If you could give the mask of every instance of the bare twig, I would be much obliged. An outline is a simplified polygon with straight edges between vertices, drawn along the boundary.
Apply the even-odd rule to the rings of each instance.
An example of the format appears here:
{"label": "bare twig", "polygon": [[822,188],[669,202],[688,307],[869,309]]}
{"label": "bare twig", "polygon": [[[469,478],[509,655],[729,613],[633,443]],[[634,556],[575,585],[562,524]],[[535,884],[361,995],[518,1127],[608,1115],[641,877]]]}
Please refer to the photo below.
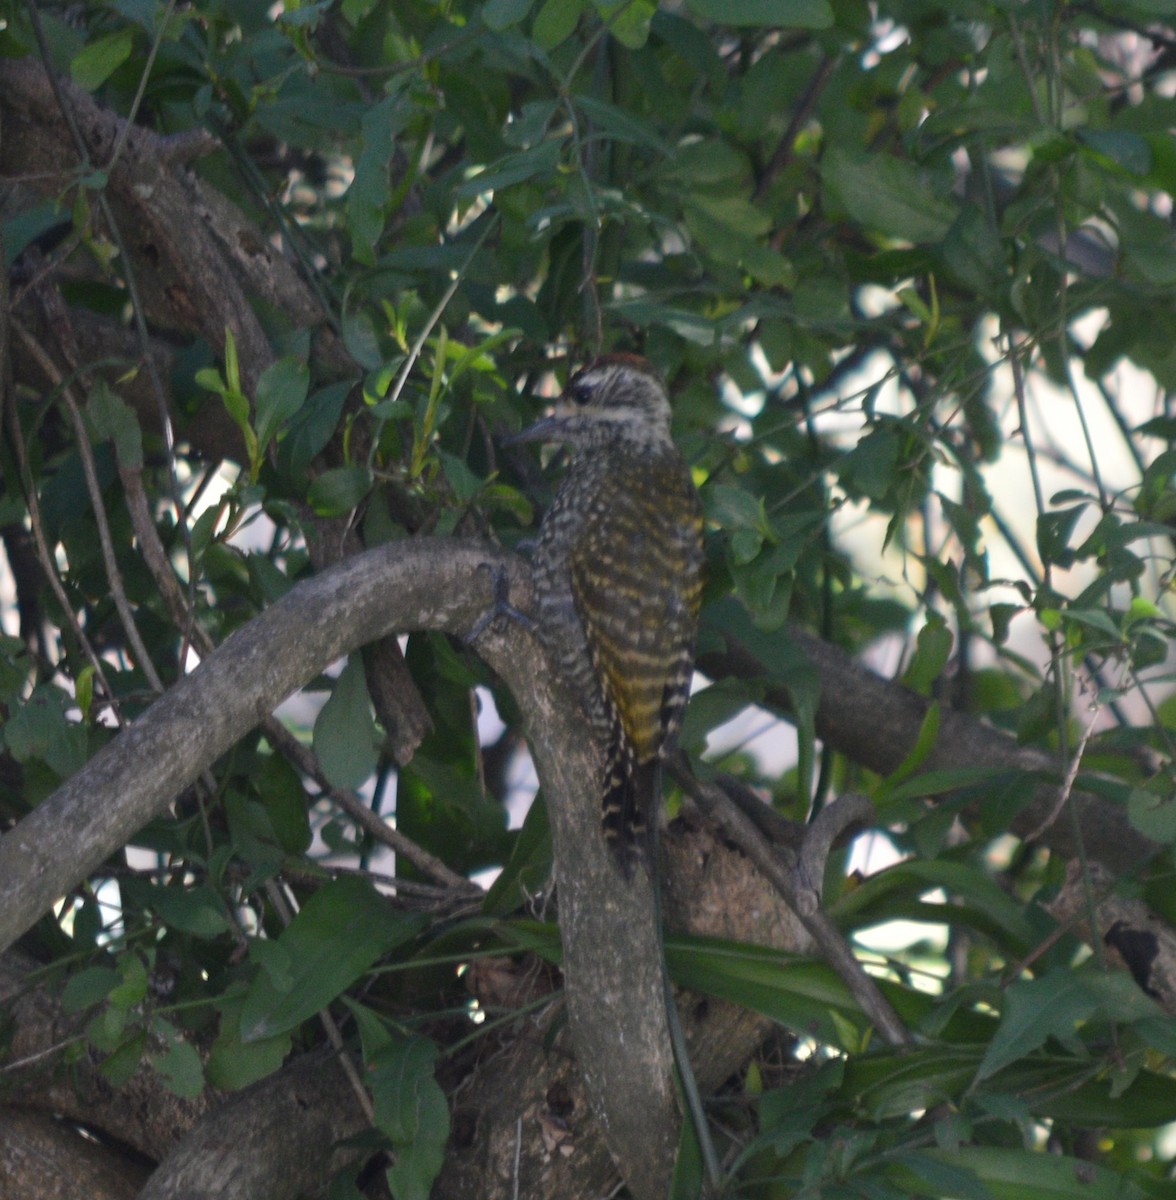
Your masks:
{"label": "bare twig", "polygon": [[867,797],[859,793],[844,793],[822,809],[808,826],[800,852],[797,867],[796,893],[798,902],[803,906],[811,906],[813,913],[819,909],[822,901],[825,866],[834,844],[853,827],[868,824],[875,816],[874,806]]}
{"label": "bare twig", "polygon": [[[328,1040],[366,1118],[370,1124],[375,1125],[375,1112],[371,1097],[360,1079],[350,1056],[346,1050],[341,1032],[329,1009],[323,1008],[317,1014]],[[265,889],[274,908],[285,927],[289,926],[297,909],[296,902],[292,896],[284,894],[277,880],[271,879],[265,882]]]}
{"label": "bare twig", "polygon": [[105,700],[117,722],[122,723],[119,707],[106,675],[102,662],[82,627],[58,573],[57,564],[46,539],[38,494],[27,458],[23,432],[15,406],[10,399],[7,408],[10,436],[25,492],[37,556],[48,583],[62,610],[63,617],[81,646],[103,690]]}
{"label": "bare twig", "polygon": [[[112,597],[135,658],[153,690],[160,695],[164,687],[139,632],[125,589],[115,550],[87,431],[72,386],[64,377],[51,358],[20,322],[13,321],[13,326],[25,347],[60,393],[70,418],[96,523],[104,566]],[[77,363],[70,363],[71,368],[77,369]]]}
{"label": "bare twig", "polygon": [[404,857],[421,871],[443,885],[466,894],[481,895],[481,889],[468,879],[454,872],[443,863],[372,811],[355,793],[336,788],[327,781],[312,751],[301,743],[275,718],[271,717],[261,722],[261,729],[268,740],[301,771],[315,780],[328,798],[374,838]]}
{"label": "bare twig", "polygon": [[[752,860],[802,921],[824,957],[850,989],[854,997],[888,1044],[899,1046],[911,1045],[914,1039],[874,981],[863,969],[843,936],[820,906],[820,889],[798,884],[802,871],[797,854],[786,848],[770,846],[755,825],[718,785],[699,780],[678,761],[671,764],[671,774],[709,819]],[[818,878],[823,874],[822,846],[826,852],[840,830],[862,819],[861,797],[853,797],[850,806],[838,813],[836,802],[825,810],[835,812],[822,826],[814,842],[800,853],[806,864],[802,874]]]}
{"label": "bare twig", "polygon": [[1025,834],[1023,840],[1030,843],[1039,839],[1061,814],[1070,798],[1088,742],[1093,734],[1097,720],[1102,710],[1102,703],[1097,699],[1090,707],[1090,715],[1076,748],[1070,759],[1066,773],[1054,804],[1044,815],[1035,827]]}

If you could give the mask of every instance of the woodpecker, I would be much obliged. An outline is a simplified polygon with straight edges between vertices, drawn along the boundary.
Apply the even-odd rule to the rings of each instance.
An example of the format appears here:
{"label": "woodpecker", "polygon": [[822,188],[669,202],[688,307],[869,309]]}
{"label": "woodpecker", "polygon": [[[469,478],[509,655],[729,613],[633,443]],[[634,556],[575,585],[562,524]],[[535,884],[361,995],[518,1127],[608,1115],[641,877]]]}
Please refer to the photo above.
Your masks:
{"label": "woodpecker", "polygon": [[624,876],[629,878],[637,861],[650,866],[651,834],[660,811],[661,759],[671,749],[689,696],[703,571],[702,512],[689,469],[670,438],[671,407],[662,382],[649,362],[634,355],[612,354],[597,359],[573,375],[551,414],[512,439],[564,444],[572,453],[567,473],[541,525],[533,558],[538,635],[554,665],[569,683],[605,752],[601,789],[603,831]]}

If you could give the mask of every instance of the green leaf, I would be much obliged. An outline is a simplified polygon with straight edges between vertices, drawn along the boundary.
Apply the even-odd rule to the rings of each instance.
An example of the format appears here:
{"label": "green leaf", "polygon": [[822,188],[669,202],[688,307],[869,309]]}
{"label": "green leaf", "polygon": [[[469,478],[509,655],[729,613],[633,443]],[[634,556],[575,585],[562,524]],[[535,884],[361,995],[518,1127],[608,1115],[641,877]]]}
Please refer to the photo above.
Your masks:
{"label": "green leaf", "polygon": [[313,747],[325,776],[334,786],[345,789],[358,788],[373,774],[378,762],[378,736],[372,715],[361,655],[350,656],[331,693],[316,719],[313,734]]}
{"label": "green leaf", "polygon": [[166,1041],[167,1049],[161,1054],[153,1054],[150,1058],[153,1067],[163,1076],[172,1092],[183,1098],[195,1098],[203,1092],[205,1083],[200,1055],[194,1046],[184,1039],[176,1028],[166,1021],[157,1017],[151,1021],[152,1032]]}
{"label": "green leaf", "polygon": [[913,1188],[912,1193],[954,1197],[958,1200],[992,1200],[990,1192],[974,1171],[957,1163],[938,1158],[932,1153],[909,1152],[897,1154],[893,1160],[901,1172],[910,1173],[919,1183],[930,1186]]}
{"label": "green leaf", "polygon": [[267,1038],[260,1038],[246,1042],[241,1040],[240,1021],[246,994],[246,990],[236,983],[233,991],[220,1003],[221,1017],[218,1035],[210,1051],[205,1070],[207,1081],[211,1086],[230,1091],[245,1087],[271,1074],[280,1068],[289,1052],[292,1039],[289,1031]]}
{"label": "green leaf", "polygon": [[487,893],[483,905],[483,911],[488,915],[507,915],[522,908],[544,885],[550,874],[552,859],[552,840],[546,804],[540,793],[528,809],[522,827],[515,838],[509,859]]}
{"label": "green leaf", "polygon": [[898,436],[894,429],[887,427],[873,428],[864,434],[853,449],[842,458],[838,466],[838,476],[845,487],[852,492],[857,492],[874,501],[883,501],[893,487],[901,448]]}
{"label": "green leaf", "polygon": [[1069,542],[1078,521],[1087,508],[1087,504],[1080,504],[1063,510],[1044,513],[1039,516],[1037,526],[1037,541],[1038,549],[1043,561],[1065,566],[1072,565],[1075,556],[1073,551],[1069,549]]}
{"label": "green leaf", "polygon": [[367,370],[378,370],[383,362],[380,340],[373,317],[365,310],[344,312],[342,323],[342,330],[344,343],[349,354],[359,365]]}
{"label": "green leaf", "polygon": [[159,886],[142,879],[130,878],[122,882],[124,898],[147,910],[154,911],[167,926],[200,938],[214,938],[230,929],[224,905],[214,891],[206,885],[198,884],[187,887],[175,886]]}
{"label": "green leaf", "polygon": [[279,443],[277,460],[280,471],[296,487],[305,487],[305,476],[315,456],[326,446],[335,430],[351,386],[350,382],[342,381],[313,392],[290,422],[285,436]]}
{"label": "green leaf", "polygon": [[141,469],[143,462],[142,432],[136,414],[126,402],[100,380],[91,391],[86,408],[86,414],[99,439],[109,438],[113,441],[120,466],[132,470]]}
{"label": "green leaf", "polygon": [[240,1017],[241,1039],[246,1042],[270,1038],[294,1028],[330,1003],[388,951],[416,936],[425,926],[427,918],[396,912],[368,881],[354,877],[344,877],[330,882],[313,895],[276,942],[289,965],[288,975],[278,978],[264,969],[258,972],[244,1000]]}
{"label": "green leaf", "polygon": [[943,618],[932,612],[918,634],[915,654],[903,677],[903,683],[921,695],[929,695],[932,687],[948,662],[954,643],[954,637]]}
{"label": "green leaf", "polygon": [[[413,116],[412,106],[401,92],[393,92],[365,110],[361,125],[362,148],[355,164],[355,173],[345,198],[351,225],[351,243],[357,260],[367,265],[375,265],[375,248],[383,232],[386,216],[393,197],[388,167],[395,151],[396,140]],[[372,349],[366,330],[362,330],[363,314],[355,314],[350,327],[345,318],[344,337],[353,355],[360,364],[370,369],[379,364],[379,352]],[[360,353],[352,348],[354,342]]]}
{"label": "green leaf", "polygon": [[1128,818],[1133,826],[1147,837],[1160,844],[1169,845],[1176,842],[1176,801],[1150,792],[1143,788],[1136,787],[1131,790],[1127,807]]}
{"label": "green leaf", "polygon": [[700,17],[726,25],[747,26],[776,26],[801,29],[826,29],[833,25],[834,16],[832,6],[825,0],[688,0],[687,7]]}
{"label": "green leaf", "polygon": [[594,0],[596,6],[606,23],[610,33],[621,45],[630,50],[640,50],[648,39],[651,20],[656,10],[656,4],[651,0]]}
{"label": "green leaf", "polygon": [[674,981],[691,990],[725,998],[793,1029],[802,1029],[826,1043],[848,1047],[838,1022],[852,1031],[855,1050],[867,1021],[842,981],[827,966],[794,955],[721,939],[672,935],[666,937],[666,964]]}
{"label": "green leaf", "polygon": [[258,380],[255,395],[255,424],[259,451],[263,453],[280,428],[300,410],[307,397],[310,376],[306,361],[291,355],[278,360],[265,369]]}
{"label": "green leaf", "polygon": [[532,29],[533,40],[541,48],[549,52],[564,42],[575,30],[583,10],[582,0],[545,0],[536,16]]}
{"label": "green leaf", "polygon": [[14,262],[29,245],[51,230],[66,223],[66,216],[58,205],[51,203],[43,203],[22,211],[6,214],[0,222],[0,236],[3,240],[7,261]]}
{"label": "green leaf", "polygon": [[682,1119],[679,1135],[679,1141],[667,1200],[694,1200],[706,1194],[702,1153],[693,1119]]}
{"label": "green leaf", "polygon": [[602,132],[606,133],[612,141],[637,145],[644,145],[664,155],[672,153],[671,148],[659,134],[656,128],[644,121],[636,119],[631,113],[619,106],[608,103],[595,97],[586,95],[577,97],[577,105]]}
{"label": "green leaf", "polygon": [[69,700],[59,689],[47,684],[39,684],[3,728],[4,741],[15,760],[22,763],[38,760],[45,763],[64,779],[82,767],[86,760],[86,729],[68,716]]}
{"label": "green leaf", "polygon": [[96,39],[75,55],[70,64],[70,71],[73,82],[85,90],[94,91],[104,83],[114,71],[130,57],[133,48],[134,30],[128,26],[115,32]]}
{"label": "green leaf", "polygon": [[99,1068],[102,1075],[113,1088],[120,1088],[126,1085],[140,1065],[146,1045],[146,1031],[140,1030],[123,1042],[104,1059]]}
{"label": "green leaf", "polygon": [[944,240],[957,215],[957,207],[933,188],[924,172],[908,161],[882,155],[860,157],[835,146],[825,157],[822,168],[823,183],[840,208],[865,227],[890,238],[912,243],[934,243]]}
{"label": "green leaf", "polygon": [[471,199],[486,192],[499,191],[534,178],[553,174],[559,162],[563,147],[563,137],[553,137],[525,150],[504,156],[489,165],[457,189],[457,197]]}
{"label": "green leaf", "polygon": [[1152,170],[1152,152],[1148,142],[1142,135],[1129,131],[1115,130],[1083,129],[1078,131],[1079,141],[1099,156],[1133,176],[1142,177]]}
{"label": "green leaf", "polygon": [[88,968],[70,977],[61,995],[61,1008],[69,1016],[83,1011],[103,1001],[120,982],[121,975],[111,967],[97,967]]}
{"label": "green leaf", "polygon": [[372,473],[364,466],[354,464],[326,470],[312,482],[307,492],[307,499],[316,514],[324,517],[343,516],[351,512],[365,499],[373,484]]}
{"label": "green leaf", "polygon": [[886,779],[886,785],[901,783],[916,771],[935,747],[939,735],[940,713],[939,701],[932,701],[929,705],[918,734],[915,744],[900,764]]}
{"label": "green leaf", "polygon": [[376,1124],[390,1139],[396,1154],[395,1164],[386,1173],[395,1200],[426,1200],[444,1161],[445,1147],[449,1134],[449,1104],[434,1075],[434,1065],[439,1053],[435,1043],[423,1037],[410,1037],[388,1046],[366,1064],[375,1107]]}
{"label": "green leaf", "polygon": [[119,957],[118,966],[121,982],[112,989],[108,995],[108,1001],[111,1008],[125,1013],[139,1005],[147,996],[149,981],[146,967],[138,955],[132,952],[126,952]]}
{"label": "green leaf", "polygon": [[482,19],[489,28],[496,31],[504,30],[516,24],[525,18],[531,10],[533,0],[488,0],[481,8]]}
{"label": "green leaf", "polygon": [[1019,1149],[964,1144],[949,1152],[930,1150],[924,1152],[927,1156],[973,1173],[986,1187],[993,1200],[1103,1200],[1140,1200],[1148,1193],[1131,1185],[1120,1172],[1065,1155]]}
{"label": "green leaf", "polygon": [[1000,1023],[977,1071],[977,1080],[981,1081],[1042,1046],[1049,1037],[1056,1037],[1068,1043],[1073,1037],[1077,1023],[1087,1019],[1099,1005],[1082,976],[1067,970],[1058,970],[1037,979],[1016,982],[1007,989]]}

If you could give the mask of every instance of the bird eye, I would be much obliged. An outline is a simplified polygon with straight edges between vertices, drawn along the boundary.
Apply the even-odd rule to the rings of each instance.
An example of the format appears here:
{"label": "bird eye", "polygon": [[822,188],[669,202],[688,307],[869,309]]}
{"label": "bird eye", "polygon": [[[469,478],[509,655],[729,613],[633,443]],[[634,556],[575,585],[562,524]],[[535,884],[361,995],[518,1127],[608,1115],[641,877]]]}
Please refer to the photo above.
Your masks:
{"label": "bird eye", "polygon": [[593,394],[593,387],[585,381],[573,381],[569,386],[568,391],[568,395],[572,402],[579,406],[583,406],[589,403]]}

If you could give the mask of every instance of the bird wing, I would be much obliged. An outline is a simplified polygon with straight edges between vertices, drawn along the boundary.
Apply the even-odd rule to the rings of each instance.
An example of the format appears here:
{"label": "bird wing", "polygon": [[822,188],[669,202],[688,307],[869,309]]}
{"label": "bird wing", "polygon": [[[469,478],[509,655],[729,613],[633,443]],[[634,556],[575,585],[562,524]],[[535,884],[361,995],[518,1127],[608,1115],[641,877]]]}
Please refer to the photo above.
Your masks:
{"label": "bird wing", "polygon": [[595,519],[572,552],[570,566],[573,596],[604,698],[639,764],[655,758],[678,727],[689,689],[701,587],[701,513],[687,470],[681,462],[645,462],[608,484],[624,491],[623,502],[616,498],[595,510]]}

